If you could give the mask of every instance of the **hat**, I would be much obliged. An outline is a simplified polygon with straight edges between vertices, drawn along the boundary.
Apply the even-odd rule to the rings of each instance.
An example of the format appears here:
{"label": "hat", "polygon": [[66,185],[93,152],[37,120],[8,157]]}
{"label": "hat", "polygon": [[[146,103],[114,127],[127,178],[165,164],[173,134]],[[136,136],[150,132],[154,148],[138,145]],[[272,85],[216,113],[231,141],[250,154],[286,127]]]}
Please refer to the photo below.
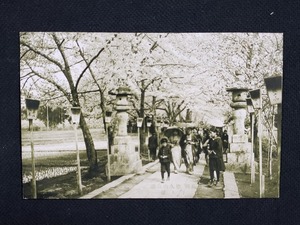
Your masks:
{"label": "hat", "polygon": [[163,143],[167,143],[168,142],[168,138],[164,137],[160,140],[161,145]]}

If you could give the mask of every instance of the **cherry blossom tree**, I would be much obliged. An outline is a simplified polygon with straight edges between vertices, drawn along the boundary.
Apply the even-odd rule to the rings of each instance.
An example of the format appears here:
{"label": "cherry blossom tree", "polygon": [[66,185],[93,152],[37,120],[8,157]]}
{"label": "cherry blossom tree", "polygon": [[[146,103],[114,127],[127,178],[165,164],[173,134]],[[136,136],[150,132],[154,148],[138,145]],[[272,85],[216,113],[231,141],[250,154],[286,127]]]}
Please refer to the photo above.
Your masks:
{"label": "cherry blossom tree", "polygon": [[[84,56],[78,44],[78,38],[77,34],[69,33],[23,33],[20,35],[21,55],[20,59],[21,63],[21,80],[22,86],[29,85],[32,87],[35,86],[33,91],[44,97],[54,94],[61,95],[73,106],[81,106],[80,95],[80,82],[87,73],[91,65],[100,55],[104,50],[106,46],[110,44],[112,40],[108,40],[104,41],[96,35],[89,35],[84,41],[92,42],[92,39],[97,47],[89,52],[93,57]],[[84,109],[80,119],[80,126],[82,130],[87,151],[87,155],[90,165],[90,172],[97,170],[97,163],[94,143],[88,127],[85,120]]]}

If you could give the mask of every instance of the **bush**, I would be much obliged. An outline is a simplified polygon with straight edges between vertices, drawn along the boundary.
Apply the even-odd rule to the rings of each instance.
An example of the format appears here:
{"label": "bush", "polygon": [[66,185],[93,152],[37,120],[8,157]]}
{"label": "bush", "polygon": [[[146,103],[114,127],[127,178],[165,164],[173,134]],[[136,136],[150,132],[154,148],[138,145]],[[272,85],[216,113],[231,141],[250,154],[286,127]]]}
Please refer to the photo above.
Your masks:
{"label": "bush", "polygon": [[56,128],[58,129],[56,130],[69,130],[73,129],[73,127],[71,123],[70,123],[66,120],[65,119],[64,123],[58,124]]}
{"label": "bush", "polygon": [[97,119],[93,118],[86,118],[86,122],[90,129],[98,129],[99,127],[102,128],[104,127],[103,124],[102,118]]}
{"label": "bush", "polygon": [[[268,154],[268,151],[270,151],[271,146],[270,148],[269,138],[267,137],[263,137],[262,142],[262,151],[265,156],[269,155]],[[277,158],[277,149],[276,145],[273,145],[272,153],[272,157]]]}
{"label": "bush", "polygon": [[269,138],[265,137],[263,137],[262,142],[262,149],[263,153],[267,154],[270,148],[269,142]]}

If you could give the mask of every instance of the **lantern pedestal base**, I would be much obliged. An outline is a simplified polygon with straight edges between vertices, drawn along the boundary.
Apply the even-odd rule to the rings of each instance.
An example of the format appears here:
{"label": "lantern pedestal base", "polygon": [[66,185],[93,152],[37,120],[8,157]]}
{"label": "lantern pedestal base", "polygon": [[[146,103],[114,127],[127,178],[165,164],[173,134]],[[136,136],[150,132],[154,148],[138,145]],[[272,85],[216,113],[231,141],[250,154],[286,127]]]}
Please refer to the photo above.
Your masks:
{"label": "lantern pedestal base", "polygon": [[242,135],[233,135],[236,137],[232,138],[237,142],[231,143],[230,144],[230,153],[227,153],[227,157],[226,170],[230,171],[247,173],[250,172],[251,166],[251,143],[249,142],[241,142],[239,141],[245,140],[246,136]]}
{"label": "lantern pedestal base", "polygon": [[[228,153],[227,156],[227,163],[225,163],[226,169],[226,171],[228,171],[240,173],[245,173],[250,174],[251,172],[251,158],[250,154],[246,153],[247,154],[242,154],[238,156],[234,153]],[[255,171],[259,171],[258,163],[256,162],[254,162]]]}
{"label": "lantern pedestal base", "polygon": [[241,152],[250,153],[251,151],[251,145],[250,141],[249,143],[243,143],[240,142],[236,143],[231,143],[230,146],[230,151],[231,153],[235,153],[239,154]]}
{"label": "lantern pedestal base", "polygon": [[133,142],[131,137],[127,136],[118,136],[114,138],[114,143],[115,143],[112,147],[112,151],[110,157],[110,175],[113,176],[120,176],[135,173],[143,173],[142,162],[139,156],[139,153],[136,151],[134,142]]}
{"label": "lantern pedestal base", "polygon": [[248,135],[246,134],[241,134],[243,135],[237,134],[233,135],[232,136],[232,143],[247,143],[248,141]]}

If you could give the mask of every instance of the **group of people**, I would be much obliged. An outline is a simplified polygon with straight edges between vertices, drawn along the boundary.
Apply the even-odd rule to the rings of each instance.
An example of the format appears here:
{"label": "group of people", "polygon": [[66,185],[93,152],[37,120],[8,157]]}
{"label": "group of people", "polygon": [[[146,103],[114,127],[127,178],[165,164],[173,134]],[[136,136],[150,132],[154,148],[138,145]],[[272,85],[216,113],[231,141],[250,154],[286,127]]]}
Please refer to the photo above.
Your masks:
{"label": "group of people", "polygon": [[209,186],[218,185],[220,178],[220,171],[225,171],[225,165],[223,159],[223,153],[227,151],[228,147],[228,136],[225,130],[221,137],[217,130],[213,129],[204,132],[203,137],[199,131],[187,128],[186,133],[180,136],[176,129],[169,138],[163,136],[160,141],[160,146],[158,146],[157,138],[155,133],[149,138],[148,145],[152,159],[155,160],[157,147],[159,149],[157,156],[161,164],[161,174],[162,182],[165,182],[165,172],[167,172],[167,180],[170,180],[170,167],[172,163],[174,166],[174,173],[177,174],[183,161],[186,167],[186,173],[193,174],[194,170],[194,167],[199,160],[201,152],[205,153],[210,173],[210,179]]}

